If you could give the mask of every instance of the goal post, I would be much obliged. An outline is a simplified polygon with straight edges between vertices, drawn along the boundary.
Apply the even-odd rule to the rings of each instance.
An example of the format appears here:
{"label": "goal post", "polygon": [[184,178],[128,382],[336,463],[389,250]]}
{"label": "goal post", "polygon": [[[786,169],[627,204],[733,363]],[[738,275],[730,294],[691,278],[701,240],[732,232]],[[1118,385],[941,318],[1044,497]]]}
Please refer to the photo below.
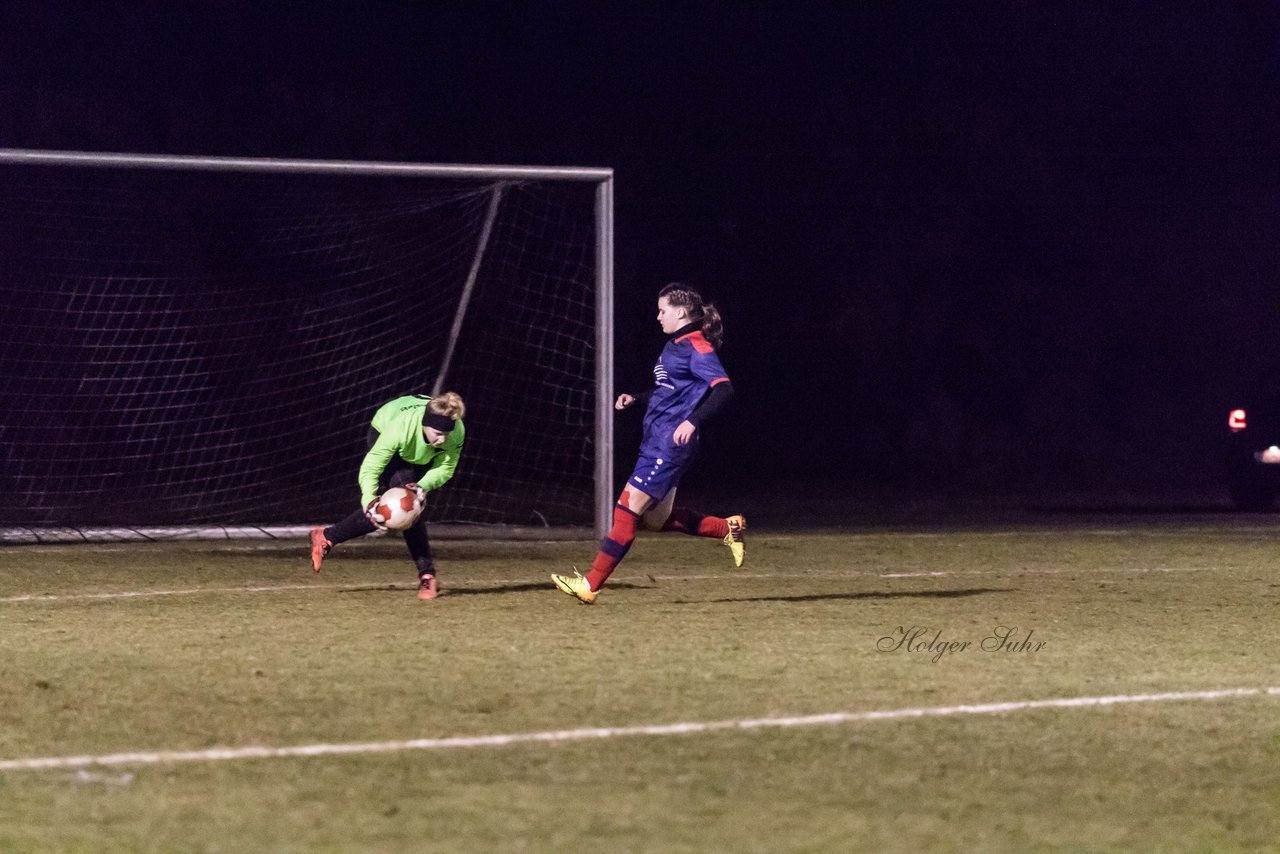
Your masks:
{"label": "goal post", "polygon": [[428,499],[428,520],[489,531],[607,529],[613,502],[613,174],[611,169],[158,155],[0,149],[0,397],[0,440],[7,458],[0,474],[0,543],[95,536],[119,539],[170,531],[290,534],[346,514],[359,500],[355,479],[371,414],[378,404],[399,395],[456,390],[467,400],[467,444],[455,480]]}

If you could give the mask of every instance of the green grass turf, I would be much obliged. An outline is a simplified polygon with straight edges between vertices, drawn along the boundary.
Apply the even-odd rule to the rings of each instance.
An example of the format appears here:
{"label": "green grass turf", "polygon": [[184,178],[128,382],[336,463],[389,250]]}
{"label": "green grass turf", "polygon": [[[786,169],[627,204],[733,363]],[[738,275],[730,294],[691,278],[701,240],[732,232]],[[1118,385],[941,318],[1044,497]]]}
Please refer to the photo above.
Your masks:
{"label": "green grass turf", "polygon": [[[419,603],[401,542],[345,544],[314,577],[302,541],[27,547],[0,549],[0,760],[147,751],[390,741],[1098,696],[1280,686],[1280,554],[1270,518],[1153,517],[1100,520],[1053,518],[994,528],[937,525],[840,531],[752,533],[750,565],[735,573],[723,546],[689,537],[643,535],[595,607],[582,606],[550,587],[547,574],[591,559],[592,543],[439,542],[444,596]],[[0,771],[0,851],[430,851],[1275,850],[1280,836],[1280,694],[1236,698],[854,722],[830,725],[348,755]],[[890,647],[912,626],[971,647],[946,653]],[[1001,625],[1044,645],[1037,651],[984,651],[979,644]],[[169,593],[95,599],[109,593]]]}

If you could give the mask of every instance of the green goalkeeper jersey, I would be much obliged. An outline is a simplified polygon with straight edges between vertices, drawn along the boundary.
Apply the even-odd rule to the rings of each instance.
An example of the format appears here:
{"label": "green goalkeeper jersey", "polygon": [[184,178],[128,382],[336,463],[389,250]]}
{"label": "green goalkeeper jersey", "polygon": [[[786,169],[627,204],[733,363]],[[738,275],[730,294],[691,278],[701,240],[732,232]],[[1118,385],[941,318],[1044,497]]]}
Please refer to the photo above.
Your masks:
{"label": "green goalkeeper jersey", "polygon": [[442,445],[438,447],[428,444],[423,429],[423,417],[431,398],[423,394],[394,399],[381,406],[374,415],[371,424],[380,434],[361,464],[358,475],[362,506],[366,506],[379,495],[379,478],[395,454],[411,464],[428,466],[427,470],[417,482],[427,492],[444,485],[454,474],[465,436],[465,430],[462,420],[458,419]]}

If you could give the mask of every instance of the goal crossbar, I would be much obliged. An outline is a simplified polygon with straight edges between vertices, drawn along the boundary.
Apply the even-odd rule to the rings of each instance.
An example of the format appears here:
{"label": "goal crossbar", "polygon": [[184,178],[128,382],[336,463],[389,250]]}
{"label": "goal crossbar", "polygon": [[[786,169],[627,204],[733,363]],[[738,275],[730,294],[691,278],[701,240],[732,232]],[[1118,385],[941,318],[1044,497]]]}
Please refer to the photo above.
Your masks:
{"label": "goal crossbar", "polygon": [[612,181],[614,171],[608,168],[465,164],[440,164],[405,162],[176,155],[106,152],[55,151],[0,148],[0,163],[36,165],[199,170],[366,175],[524,180],[566,180],[600,183]]}

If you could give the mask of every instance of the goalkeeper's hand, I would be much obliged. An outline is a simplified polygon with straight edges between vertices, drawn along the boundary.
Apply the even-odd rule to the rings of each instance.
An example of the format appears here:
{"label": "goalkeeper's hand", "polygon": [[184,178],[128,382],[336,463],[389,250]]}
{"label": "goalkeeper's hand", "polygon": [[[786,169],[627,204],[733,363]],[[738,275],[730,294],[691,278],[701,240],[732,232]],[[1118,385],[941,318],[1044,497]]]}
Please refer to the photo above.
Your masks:
{"label": "goalkeeper's hand", "polygon": [[385,530],[385,525],[379,520],[374,511],[379,501],[381,496],[378,496],[371,500],[364,508],[364,514],[367,519],[378,530]]}

